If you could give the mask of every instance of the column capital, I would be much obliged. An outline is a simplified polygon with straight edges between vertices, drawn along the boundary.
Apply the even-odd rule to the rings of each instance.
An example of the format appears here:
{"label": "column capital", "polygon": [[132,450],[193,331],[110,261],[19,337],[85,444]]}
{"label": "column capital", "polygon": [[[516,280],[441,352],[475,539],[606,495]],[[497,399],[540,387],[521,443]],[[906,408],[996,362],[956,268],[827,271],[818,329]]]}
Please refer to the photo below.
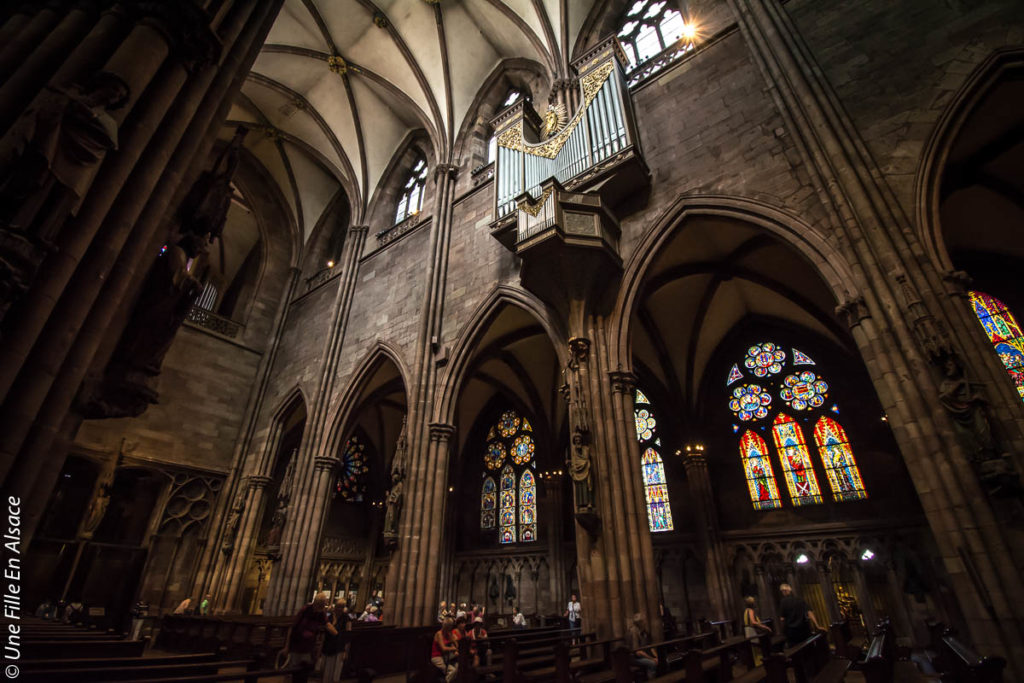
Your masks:
{"label": "column capital", "polygon": [[353,225],[348,228],[348,232],[350,236],[355,237],[359,237],[363,236],[368,233],[369,229],[369,225]]}
{"label": "column capital", "polygon": [[633,393],[636,387],[638,380],[637,376],[633,373],[628,371],[617,370],[608,372],[612,385],[612,389],[614,393],[618,393],[629,394]]}
{"label": "column capital", "polygon": [[247,477],[248,483],[248,487],[255,490],[261,490],[266,488],[272,481],[272,477],[264,475],[251,475]]}
{"label": "column capital", "polygon": [[449,442],[455,433],[455,426],[447,423],[438,423],[434,422],[429,424],[429,430],[430,440],[433,442]]}
{"label": "column capital", "polygon": [[442,163],[438,163],[434,168],[435,179],[439,179],[442,177],[446,177],[453,180],[457,175],[458,171],[458,166],[452,164]]}
{"label": "column capital", "polygon": [[698,448],[691,446],[687,446],[676,452],[683,457],[684,466],[688,470],[693,469],[706,468],[707,462],[705,452],[701,444]]}
{"label": "column capital", "polygon": [[966,296],[972,282],[971,278],[966,271],[952,269],[947,271],[942,274],[942,279],[946,289],[947,294],[955,296]]}
{"label": "column capital", "polygon": [[338,459],[330,456],[318,456],[314,458],[314,471],[318,472],[325,471],[332,471],[338,464]]}
{"label": "column capital", "polygon": [[871,317],[868,310],[863,296],[857,296],[848,299],[835,308],[836,314],[843,318],[849,328],[852,328],[858,325],[865,319]]}

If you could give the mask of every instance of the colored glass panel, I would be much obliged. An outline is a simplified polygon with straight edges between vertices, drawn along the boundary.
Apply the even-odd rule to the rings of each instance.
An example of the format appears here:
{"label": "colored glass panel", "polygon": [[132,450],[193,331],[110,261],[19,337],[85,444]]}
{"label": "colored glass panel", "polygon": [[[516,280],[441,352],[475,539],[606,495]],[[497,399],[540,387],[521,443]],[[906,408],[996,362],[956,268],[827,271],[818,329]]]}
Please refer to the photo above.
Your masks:
{"label": "colored glass panel", "polygon": [[835,501],[847,501],[865,499],[867,495],[846,433],[839,423],[824,415],[818,421],[814,429],[815,441],[824,464],[829,483]]}
{"label": "colored glass panel", "polygon": [[727,386],[729,386],[741,379],[742,379],[743,375],[738,366],[738,364],[734,364],[730,370],[727,381]]}
{"label": "colored glass panel", "polygon": [[637,436],[638,440],[643,441],[649,440],[653,437],[656,426],[656,420],[648,409],[644,408],[635,409],[635,420]]}
{"label": "colored glass panel", "polygon": [[519,504],[520,540],[524,542],[534,541],[536,537],[536,486],[534,476],[529,470],[525,470],[521,476],[519,484]]}
{"label": "colored glass panel", "polygon": [[785,351],[772,342],[765,342],[760,344],[755,344],[748,349],[744,362],[745,367],[752,371],[760,379],[780,372],[786,357]]}
{"label": "colored glass panel", "polygon": [[515,542],[516,538],[516,480],[514,471],[510,465],[506,465],[501,474],[500,495],[500,512],[499,516],[500,528],[499,539],[501,543]]}
{"label": "colored glass panel", "polygon": [[496,491],[496,485],[495,480],[489,476],[484,479],[482,487],[481,500],[481,528],[486,529],[492,529],[495,527]]}
{"label": "colored glass panel", "polygon": [[732,393],[732,397],[729,402],[729,407],[737,418],[743,421],[748,421],[765,418],[768,414],[768,408],[772,400],[771,394],[765,391],[761,386],[752,384],[745,384],[735,388]]}
{"label": "colored glass panel", "polygon": [[815,362],[807,355],[795,348],[792,348],[792,365],[815,365]]}
{"label": "colored glass panel", "polygon": [[1000,359],[1014,383],[1019,394],[1024,400],[1024,335],[1014,316],[1001,300],[982,292],[970,291],[969,296],[975,313]]}
{"label": "colored glass panel", "polygon": [[366,462],[365,445],[354,435],[347,441],[342,453],[340,468],[336,485],[336,491],[345,500],[355,502],[362,502],[366,488],[365,474],[369,471]]}
{"label": "colored glass panel", "polygon": [[818,378],[814,372],[808,370],[804,370],[797,373],[791,374],[785,377],[780,395],[790,408],[800,411],[809,408],[817,408],[822,406],[827,395],[828,385],[823,379]]}
{"label": "colored glass panel", "polygon": [[522,420],[522,431],[527,432],[532,432],[532,427],[529,421],[524,417]]}
{"label": "colored glass panel", "polygon": [[511,453],[513,462],[518,465],[522,465],[526,464],[533,459],[535,447],[533,440],[529,435],[522,434],[515,439],[512,446]]}
{"label": "colored glass panel", "polygon": [[505,411],[502,415],[497,426],[501,436],[506,437],[510,437],[514,435],[519,428],[521,423],[520,417],[513,411]]}
{"label": "colored glass panel", "polygon": [[822,498],[802,430],[795,420],[784,413],[780,413],[775,418],[772,429],[775,445],[781,461],[789,494],[794,505],[816,504],[822,502]]}
{"label": "colored glass panel", "polygon": [[740,439],[740,451],[742,463],[747,481],[749,494],[754,507],[758,510],[781,508],[781,501],[769,455],[767,445],[762,437],[748,429]]}
{"label": "colored glass panel", "polygon": [[638,389],[636,391],[635,403],[640,403],[649,404],[650,402],[644,393]]}
{"label": "colored glass panel", "polygon": [[495,470],[499,469],[503,463],[506,455],[504,444],[496,441],[488,444],[485,456],[485,464],[488,469]]}

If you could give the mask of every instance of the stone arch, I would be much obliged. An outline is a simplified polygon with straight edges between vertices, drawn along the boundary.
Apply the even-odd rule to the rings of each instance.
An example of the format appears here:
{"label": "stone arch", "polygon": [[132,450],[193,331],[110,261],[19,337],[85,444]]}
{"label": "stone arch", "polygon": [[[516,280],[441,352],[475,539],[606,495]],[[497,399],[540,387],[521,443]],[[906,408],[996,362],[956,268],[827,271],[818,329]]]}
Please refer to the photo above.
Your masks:
{"label": "stone arch", "polygon": [[542,326],[555,351],[559,364],[563,364],[566,358],[564,346],[567,336],[555,313],[545,304],[535,297],[521,289],[504,285],[497,285],[477,307],[454,345],[448,369],[441,378],[434,420],[443,423],[453,423],[459,394],[481,339],[493,322],[504,309],[510,306],[520,309],[533,318]]}
{"label": "stone arch", "polygon": [[667,242],[680,230],[685,230],[688,219],[699,217],[719,217],[728,218],[762,228],[808,261],[829,288],[836,300],[842,302],[857,295],[849,286],[855,280],[851,267],[844,256],[832,246],[820,231],[790,213],[764,202],[740,197],[720,195],[687,195],[679,198],[657,218],[639,241],[625,266],[618,297],[614,305],[609,325],[612,356],[625,368],[631,367],[630,340],[630,323],[648,270]]}
{"label": "stone arch", "polygon": [[334,416],[331,420],[331,428],[323,447],[323,455],[337,452],[351,427],[351,422],[367,387],[382,365],[389,362],[397,369],[399,378],[407,394],[409,389],[409,368],[403,359],[399,348],[393,343],[378,339],[368,352],[364,355],[342,395]]}
{"label": "stone arch", "polygon": [[1024,69],[1024,47],[1017,46],[994,51],[974,69],[946,105],[924,146],[914,184],[914,209],[919,236],[929,256],[942,273],[954,268],[943,234],[939,211],[942,178],[951,150],[971,115],[1007,72]]}
{"label": "stone arch", "polygon": [[440,158],[427,132],[421,128],[409,132],[397,148],[387,166],[380,176],[373,192],[369,197],[364,218],[372,233],[378,233],[395,225],[395,207],[401,186],[417,158],[421,157],[426,160],[428,171],[422,202],[421,215],[429,216],[432,212],[431,201],[436,190],[436,183],[433,174],[433,169],[445,160]]}

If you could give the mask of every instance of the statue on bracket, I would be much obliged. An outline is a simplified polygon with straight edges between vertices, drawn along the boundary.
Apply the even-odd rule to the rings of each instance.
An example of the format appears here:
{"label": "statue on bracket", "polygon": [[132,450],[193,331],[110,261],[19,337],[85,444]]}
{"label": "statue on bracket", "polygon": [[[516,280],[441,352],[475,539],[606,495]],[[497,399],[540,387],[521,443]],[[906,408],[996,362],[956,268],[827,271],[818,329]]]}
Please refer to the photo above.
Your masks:
{"label": "statue on bracket", "polygon": [[221,549],[225,555],[229,555],[233,552],[242,516],[244,512],[247,494],[247,489],[246,482],[244,479],[240,484],[225,526],[225,534]]}
{"label": "statue on bracket", "polygon": [[958,438],[966,450],[977,473],[982,486],[988,495],[995,498],[1019,498],[1022,493],[1020,478],[1012,464],[1009,455],[1002,451],[992,427],[988,412],[988,401],[977,391],[977,387],[968,380],[960,361],[955,354],[950,353],[941,359],[943,378],[940,384],[938,398],[951,419]]}
{"label": "statue on bracket", "polygon": [[237,166],[239,153],[247,130],[239,126],[230,144],[221,152],[212,170],[204,172],[192,187],[179,209],[180,234],[154,262],[145,280],[114,354],[101,379],[86,381],[79,403],[83,416],[89,419],[136,417],[158,400],[158,380],[164,358],[203,286],[196,275],[212,242],[221,236],[231,197],[231,180]]}
{"label": "statue on bracket", "polygon": [[593,479],[594,464],[591,443],[590,419],[584,386],[584,377],[582,367],[589,359],[590,341],[584,338],[574,337],[569,340],[569,357],[563,372],[563,383],[560,390],[567,402],[569,421],[573,431],[567,465],[574,484],[575,518],[593,538],[600,532],[601,521],[595,506]]}
{"label": "statue on bracket", "polygon": [[569,473],[574,483],[575,504],[577,513],[584,512],[593,512],[594,508],[593,481],[591,471],[591,452],[589,444],[589,434],[578,429],[573,433],[568,464]]}
{"label": "statue on bracket", "polygon": [[399,529],[404,493],[404,463],[407,451],[406,422],[404,417],[402,427],[396,445],[396,450],[392,465],[392,484],[386,496],[386,510],[383,528],[383,536],[385,548],[394,549],[398,543]]}
{"label": "statue on bracket", "polygon": [[298,449],[293,449],[289,457],[284,476],[278,489],[276,500],[276,506],[271,521],[271,526],[267,533],[264,544],[268,550],[268,555],[276,560],[280,558],[279,552],[282,536],[290,506]]}

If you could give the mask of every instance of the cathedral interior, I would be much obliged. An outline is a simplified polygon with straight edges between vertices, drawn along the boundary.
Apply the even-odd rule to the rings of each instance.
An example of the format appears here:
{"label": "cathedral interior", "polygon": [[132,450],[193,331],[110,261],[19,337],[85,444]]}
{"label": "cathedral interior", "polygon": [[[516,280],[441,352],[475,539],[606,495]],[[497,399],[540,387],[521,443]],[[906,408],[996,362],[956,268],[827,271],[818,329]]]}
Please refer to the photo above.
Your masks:
{"label": "cathedral interior", "polygon": [[114,624],[143,602],[155,624],[185,599],[211,595],[211,615],[290,616],[320,590],[360,605],[379,599],[385,622],[402,627],[434,624],[440,600],[479,604],[501,626],[519,609],[533,625],[559,620],[571,593],[580,595],[585,629],[620,637],[639,611],[659,634],[669,614],[678,625],[739,619],[748,595],[772,618],[785,582],[826,622],[847,618],[865,632],[885,617],[907,647],[926,644],[930,619],[950,624],[979,653],[1002,656],[1024,677],[1024,334],[1015,315],[1023,316],[1024,218],[1024,5],[1014,0],[912,2],[769,0],[96,0],[7,4],[0,16],[0,445],[5,499],[17,509],[23,610],[47,600],[78,600]]}

